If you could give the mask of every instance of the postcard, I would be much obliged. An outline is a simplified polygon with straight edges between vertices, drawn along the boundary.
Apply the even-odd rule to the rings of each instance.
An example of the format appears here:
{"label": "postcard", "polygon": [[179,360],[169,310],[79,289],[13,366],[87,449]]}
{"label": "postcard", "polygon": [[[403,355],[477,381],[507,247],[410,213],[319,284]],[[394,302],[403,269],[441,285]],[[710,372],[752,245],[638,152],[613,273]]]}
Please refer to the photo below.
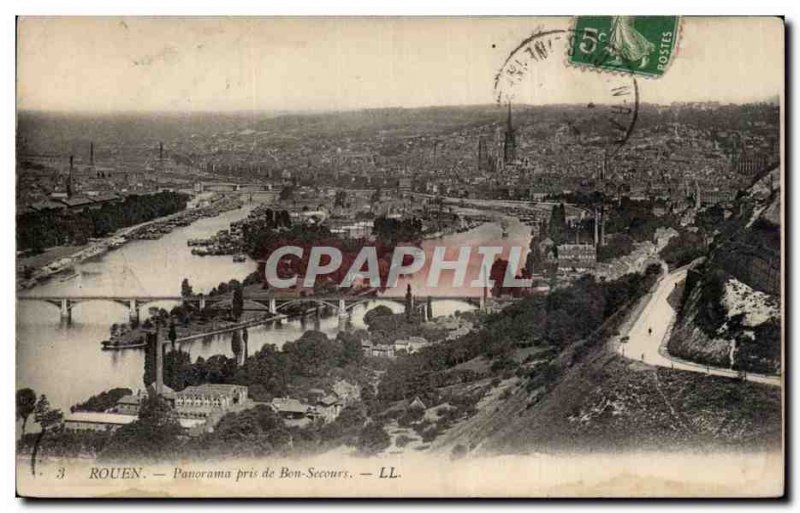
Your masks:
{"label": "postcard", "polygon": [[285,498],[781,497],[784,493],[784,20],[778,17],[618,16],[531,17],[18,17],[17,25],[16,244],[16,493],[31,498]]}

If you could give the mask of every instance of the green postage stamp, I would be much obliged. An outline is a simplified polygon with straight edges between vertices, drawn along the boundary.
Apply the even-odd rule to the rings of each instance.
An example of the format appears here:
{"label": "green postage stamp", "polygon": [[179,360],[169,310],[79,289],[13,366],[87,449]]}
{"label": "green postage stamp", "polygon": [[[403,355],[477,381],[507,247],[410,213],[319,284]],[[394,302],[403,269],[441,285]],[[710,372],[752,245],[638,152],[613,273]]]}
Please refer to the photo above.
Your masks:
{"label": "green postage stamp", "polygon": [[673,58],[679,33],[679,16],[581,16],[576,18],[569,50],[569,62],[576,65],[593,67],[605,70],[625,72],[651,77],[660,77],[667,69]]}

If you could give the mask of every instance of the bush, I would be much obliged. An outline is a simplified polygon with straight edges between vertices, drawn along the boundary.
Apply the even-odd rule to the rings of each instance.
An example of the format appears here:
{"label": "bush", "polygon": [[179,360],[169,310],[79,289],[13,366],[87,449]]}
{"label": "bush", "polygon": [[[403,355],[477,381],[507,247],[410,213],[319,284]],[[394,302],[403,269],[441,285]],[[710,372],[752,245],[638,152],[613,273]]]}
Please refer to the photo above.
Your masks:
{"label": "bush", "polygon": [[597,255],[597,260],[600,262],[606,262],[630,254],[634,248],[634,242],[633,238],[625,234],[615,234],[608,237],[607,238],[605,243],[598,248]]}
{"label": "bush", "polygon": [[681,267],[704,255],[707,250],[704,237],[699,233],[694,233],[687,230],[682,230],[678,235],[670,239],[666,246],[661,250],[660,255],[663,260],[668,264],[671,269]]}
{"label": "bush", "polygon": [[403,448],[404,447],[414,440],[414,439],[406,435],[399,435],[395,441],[395,445],[399,448]]}
{"label": "bush", "polygon": [[440,433],[440,428],[438,424],[435,424],[422,432],[421,435],[423,442],[428,443],[434,440]]}
{"label": "bush", "polygon": [[374,329],[375,322],[382,317],[390,317],[394,315],[394,312],[388,307],[384,305],[380,305],[368,311],[364,316],[363,321],[370,329]]}
{"label": "bush", "polygon": [[117,402],[124,396],[132,394],[132,390],[125,388],[115,388],[91,397],[86,401],[71,407],[69,411],[73,412],[77,411],[98,412],[103,412],[116,405]]}
{"label": "bush", "polygon": [[324,440],[339,440],[347,445],[357,445],[360,434],[365,425],[367,418],[362,409],[354,406],[347,406],[342,411],[335,421],[324,425],[321,430],[321,435]]}
{"label": "bush", "polygon": [[375,422],[371,422],[364,427],[358,437],[356,445],[357,449],[364,455],[374,455],[389,447],[391,443],[391,438],[386,432],[383,426]]}
{"label": "bush", "polygon": [[418,407],[410,407],[398,417],[398,424],[402,427],[408,427],[415,423],[416,423],[423,419],[425,412],[424,408]]}
{"label": "bush", "polygon": [[526,390],[532,391],[540,387],[548,388],[559,378],[561,370],[559,366],[551,361],[537,367],[531,372],[529,381],[526,386]]}
{"label": "bush", "polygon": [[490,367],[490,370],[494,373],[501,372],[510,369],[512,369],[517,366],[517,362],[506,353],[503,353],[499,357],[495,358]]}
{"label": "bush", "polygon": [[468,450],[465,446],[461,444],[456,444],[458,445],[454,446],[451,452],[451,459],[454,460],[462,458],[467,455]]}

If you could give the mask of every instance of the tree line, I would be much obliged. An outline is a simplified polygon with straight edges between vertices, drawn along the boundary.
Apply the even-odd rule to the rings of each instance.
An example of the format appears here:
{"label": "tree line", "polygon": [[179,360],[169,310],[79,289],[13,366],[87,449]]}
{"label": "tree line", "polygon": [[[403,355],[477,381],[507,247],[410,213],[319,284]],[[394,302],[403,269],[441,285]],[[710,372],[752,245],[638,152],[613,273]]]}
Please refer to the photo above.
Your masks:
{"label": "tree line", "polygon": [[105,237],[120,229],[172,214],[185,209],[189,197],[185,194],[167,191],[153,194],[141,195],[130,195],[117,203],[106,203],[98,208],[87,208],[81,211],[49,210],[39,212],[29,211],[17,217],[17,246],[19,250],[29,249],[39,252],[49,247],[70,244],[85,244],[90,238]]}
{"label": "tree line", "polygon": [[651,265],[644,274],[632,273],[613,281],[597,281],[593,276],[584,276],[568,287],[555,290],[546,296],[540,295],[529,296],[487,317],[481,327],[457,339],[426,347],[413,354],[399,357],[389,366],[379,386],[378,399],[386,404],[392,401],[419,397],[428,404],[436,404],[438,400],[437,388],[471,377],[451,368],[480,356],[493,360],[506,358],[518,348],[536,346],[557,354],[571,344],[587,337],[600,327],[609,317],[630,301],[642,296],[654,284],[661,272],[659,265]]}

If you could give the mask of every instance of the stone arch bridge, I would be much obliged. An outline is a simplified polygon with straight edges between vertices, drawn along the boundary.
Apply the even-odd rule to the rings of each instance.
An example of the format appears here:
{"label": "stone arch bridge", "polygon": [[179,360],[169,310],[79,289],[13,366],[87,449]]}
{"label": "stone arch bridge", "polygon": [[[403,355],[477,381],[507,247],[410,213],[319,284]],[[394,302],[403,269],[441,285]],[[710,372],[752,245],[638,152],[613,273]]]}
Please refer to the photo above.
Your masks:
{"label": "stone arch bridge", "polygon": [[[202,309],[215,303],[231,301],[232,294],[225,294],[213,296],[196,295],[185,297],[178,295],[68,295],[24,295],[16,297],[18,301],[39,301],[55,305],[59,310],[62,321],[70,322],[73,308],[78,304],[96,301],[109,301],[128,307],[130,321],[138,323],[140,316],[140,308],[146,304],[164,301],[171,301],[194,304]],[[340,317],[346,316],[356,306],[373,300],[391,301],[406,306],[407,299],[402,296],[379,296],[374,293],[359,295],[335,294],[326,294],[302,296],[266,292],[260,293],[244,293],[242,299],[262,304],[272,314],[279,315],[292,305],[312,303],[322,307],[328,307],[337,312]],[[443,295],[441,296],[411,297],[410,302],[413,309],[427,319],[429,313],[426,307],[427,302],[450,300],[464,301],[481,309],[486,309],[487,296]],[[517,298],[492,298],[491,302],[505,302],[512,301]]]}

